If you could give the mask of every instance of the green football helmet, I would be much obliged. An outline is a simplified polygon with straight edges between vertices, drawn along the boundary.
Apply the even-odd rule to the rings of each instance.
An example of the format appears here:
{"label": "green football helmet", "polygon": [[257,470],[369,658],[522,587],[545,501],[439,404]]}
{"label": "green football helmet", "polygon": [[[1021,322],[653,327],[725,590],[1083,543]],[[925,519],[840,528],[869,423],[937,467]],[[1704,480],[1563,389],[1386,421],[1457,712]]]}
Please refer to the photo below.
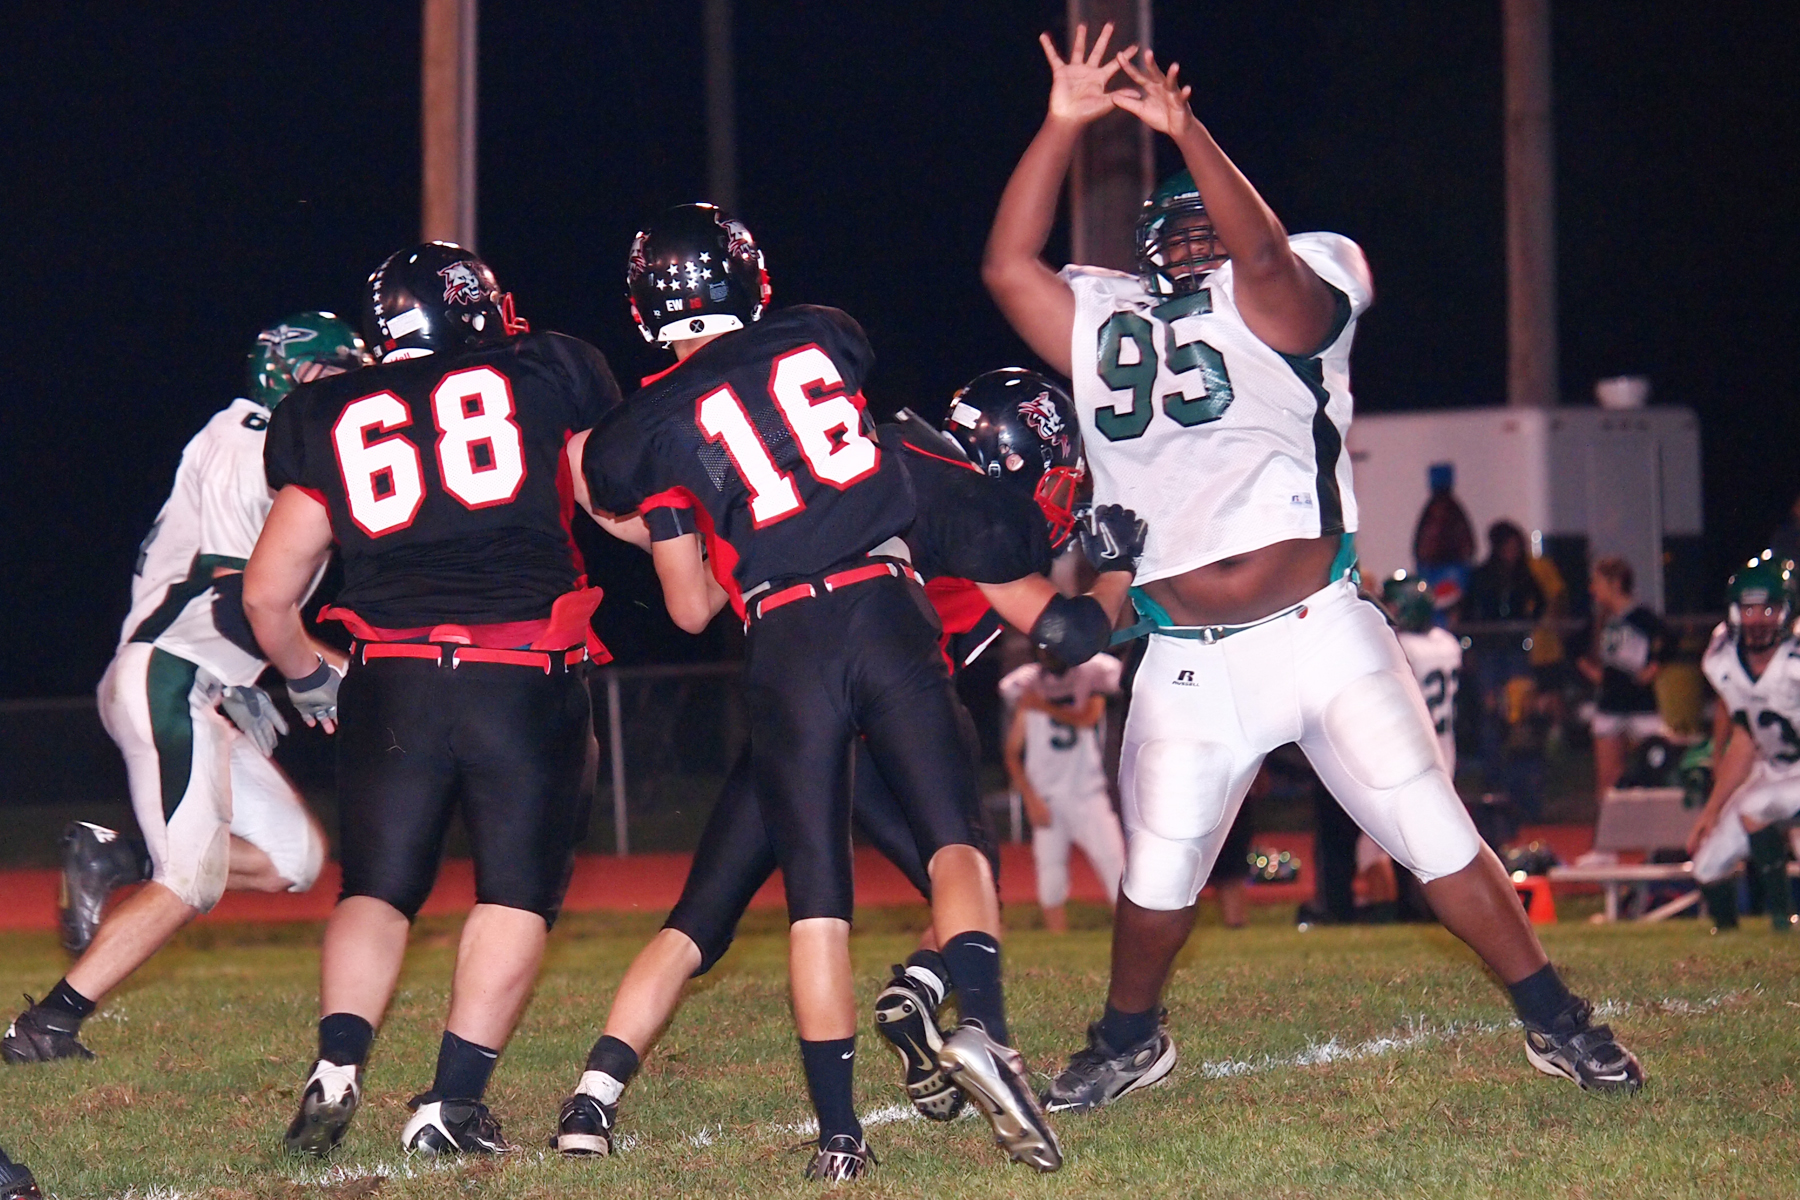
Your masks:
{"label": "green football helmet", "polygon": [[1401,629],[1412,632],[1423,632],[1434,624],[1436,609],[1430,584],[1421,576],[1412,574],[1403,569],[1397,571],[1382,583],[1382,602]]}
{"label": "green football helmet", "polygon": [[[1742,647],[1749,650],[1765,650],[1781,641],[1788,634],[1793,618],[1792,591],[1795,565],[1789,561],[1774,559],[1771,550],[1764,550],[1761,554],[1750,559],[1729,578],[1727,584],[1727,620],[1730,631]],[[1746,624],[1745,615],[1750,613],[1755,619]],[[1774,610],[1773,621],[1765,615],[1768,610]]]}
{"label": "green football helmet", "polygon": [[1143,205],[1135,227],[1135,245],[1142,285],[1153,295],[1179,297],[1199,291],[1205,276],[1228,260],[1228,254],[1218,238],[1190,172],[1183,170],[1161,183]]}
{"label": "green football helmet", "polygon": [[248,398],[271,411],[298,384],[367,365],[370,360],[363,340],[349,324],[329,312],[312,311],[293,314],[260,332],[247,358]]}

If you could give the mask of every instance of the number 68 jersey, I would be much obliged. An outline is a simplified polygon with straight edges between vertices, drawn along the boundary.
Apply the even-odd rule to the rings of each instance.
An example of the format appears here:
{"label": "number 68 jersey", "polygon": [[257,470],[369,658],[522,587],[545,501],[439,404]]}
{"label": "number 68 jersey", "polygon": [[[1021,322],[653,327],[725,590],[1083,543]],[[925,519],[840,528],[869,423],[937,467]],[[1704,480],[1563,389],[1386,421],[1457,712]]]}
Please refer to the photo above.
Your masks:
{"label": "number 68 jersey", "polygon": [[[1792,638],[1783,639],[1760,678],[1752,679],[1739,656],[1737,640],[1723,622],[1715,630],[1701,663],[1703,674],[1728,709],[1735,724],[1747,731],[1755,743],[1758,758],[1784,769],[1800,764],[1800,735],[1795,731],[1800,722],[1800,645]],[[1715,747],[1715,754],[1722,753],[1722,747]]]}
{"label": "number 68 jersey", "polygon": [[1234,302],[1234,265],[1228,262],[1207,276],[1200,291],[1177,299],[1151,295],[1136,276],[1094,267],[1068,266],[1060,273],[1073,289],[1076,305],[1072,349],[1073,395],[1081,420],[1097,504],[1119,504],[1135,510],[1148,524],[1148,541],[1135,578],[1140,585],[1278,542],[1356,531],[1357,515],[1344,439],[1353,414],[1348,365],[1356,320],[1373,299],[1367,263],[1355,242],[1333,233],[1306,233],[1288,239],[1293,249],[1335,293],[1339,309],[1332,329],[1316,353],[1303,357],[1279,354],[1251,333]]}

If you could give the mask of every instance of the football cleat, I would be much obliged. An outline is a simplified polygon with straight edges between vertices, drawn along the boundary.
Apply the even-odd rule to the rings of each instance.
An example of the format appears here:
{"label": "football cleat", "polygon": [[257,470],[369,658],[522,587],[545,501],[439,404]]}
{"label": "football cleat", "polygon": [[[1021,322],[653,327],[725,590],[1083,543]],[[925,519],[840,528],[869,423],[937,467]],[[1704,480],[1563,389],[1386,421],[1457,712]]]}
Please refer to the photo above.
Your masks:
{"label": "football cleat", "polygon": [[880,994],[875,1005],[876,1028],[900,1057],[904,1074],[903,1086],[918,1113],[933,1121],[951,1121],[964,1109],[965,1097],[940,1068],[937,1057],[944,1040],[936,1020],[937,1002],[924,982],[907,973],[904,967],[895,965],[893,978]]}
{"label": "football cleat", "polygon": [[992,1039],[978,1022],[966,1022],[945,1041],[937,1059],[946,1076],[983,1111],[994,1131],[996,1142],[1013,1161],[1026,1163],[1041,1172],[1056,1171],[1062,1164],[1062,1152],[1057,1138],[1027,1080],[1021,1056],[1016,1051]]}
{"label": "football cleat", "polygon": [[303,1090],[299,1110],[284,1136],[284,1147],[291,1153],[325,1156],[340,1142],[360,1102],[360,1068],[353,1065],[339,1065],[321,1059],[316,1064]]}
{"label": "football cleat", "polygon": [[46,1010],[26,994],[29,1007],[15,1019],[0,1039],[0,1058],[9,1063],[46,1062],[64,1058],[94,1059],[95,1055],[78,1040],[80,1020],[66,1014]]}
{"label": "football cleat", "polygon": [[41,1193],[31,1172],[22,1164],[10,1162],[0,1162],[0,1200],[41,1200]]}
{"label": "football cleat", "polygon": [[1098,1023],[1088,1026],[1088,1046],[1072,1055],[1069,1064],[1052,1082],[1042,1101],[1049,1112],[1091,1110],[1111,1103],[1133,1091],[1159,1083],[1171,1073],[1179,1057],[1166,1027],[1166,1012],[1159,1015],[1158,1029],[1143,1041],[1122,1050],[1114,1050],[1102,1037]]}
{"label": "football cleat", "polygon": [[409,1152],[434,1155],[463,1153],[472,1154],[508,1154],[513,1148],[503,1137],[499,1123],[484,1103],[471,1099],[443,1099],[430,1092],[413,1097],[408,1103],[414,1114],[401,1133],[401,1145]]}
{"label": "football cleat", "polygon": [[803,1173],[805,1179],[829,1182],[837,1182],[855,1179],[865,1174],[875,1158],[865,1143],[847,1134],[834,1134],[816,1152]]}
{"label": "football cleat", "polygon": [[119,887],[143,881],[144,875],[136,853],[116,831],[86,822],[69,822],[60,836],[63,872],[59,893],[58,918],[62,944],[70,953],[79,954],[89,946],[101,920],[103,909],[110,894]]}
{"label": "football cleat", "polygon": [[613,1152],[617,1105],[607,1105],[584,1093],[577,1092],[564,1101],[559,1115],[558,1132],[551,1138],[551,1148],[565,1155],[578,1156],[608,1156]]}
{"label": "football cleat", "polygon": [[1642,1087],[1645,1075],[1636,1057],[1616,1041],[1609,1026],[1591,1024],[1591,1007],[1583,1000],[1563,1013],[1549,1028],[1525,1024],[1527,1060],[1540,1072],[1569,1079],[1585,1090],[1612,1093],[1633,1093]]}

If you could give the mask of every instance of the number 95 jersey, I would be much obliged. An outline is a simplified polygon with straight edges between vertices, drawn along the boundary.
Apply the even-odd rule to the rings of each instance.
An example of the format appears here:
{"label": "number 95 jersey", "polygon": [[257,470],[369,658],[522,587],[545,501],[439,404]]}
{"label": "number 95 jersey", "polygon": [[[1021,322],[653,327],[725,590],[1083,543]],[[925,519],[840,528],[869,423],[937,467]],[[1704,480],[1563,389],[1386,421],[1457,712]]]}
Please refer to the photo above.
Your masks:
{"label": "number 95 jersey", "polygon": [[[1758,758],[1785,770],[1800,762],[1800,737],[1795,732],[1800,723],[1800,646],[1791,636],[1780,643],[1760,678],[1752,679],[1738,654],[1738,643],[1723,622],[1715,630],[1700,663],[1704,675],[1728,709],[1735,724],[1746,731],[1754,741]],[[1715,755],[1723,753],[1723,747],[1715,747]]]}
{"label": "number 95 jersey", "polygon": [[1349,458],[1342,450],[1352,415],[1348,360],[1356,321],[1373,299],[1367,263],[1354,241],[1330,232],[1290,236],[1291,248],[1337,295],[1337,318],[1320,348],[1310,356],[1283,355],[1251,333],[1234,303],[1234,266],[1229,262],[1206,276],[1201,291],[1175,299],[1150,295],[1136,276],[1094,267],[1068,266],[1061,272],[1076,300],[1072,350],[1073,396],[1081,421],[1097,504],[1119,504],[1135,510],[1148,524],[1148,539],[1135,582],[1164,578],[1281,541],[1354,532],[1357,524]]}

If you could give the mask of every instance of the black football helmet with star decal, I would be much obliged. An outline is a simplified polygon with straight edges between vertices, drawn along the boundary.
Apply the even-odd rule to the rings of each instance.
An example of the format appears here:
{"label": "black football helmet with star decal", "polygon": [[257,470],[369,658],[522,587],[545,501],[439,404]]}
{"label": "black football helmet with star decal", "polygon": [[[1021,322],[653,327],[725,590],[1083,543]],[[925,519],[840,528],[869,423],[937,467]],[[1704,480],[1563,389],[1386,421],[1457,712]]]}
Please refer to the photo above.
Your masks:
{"label": "black football helmet with star decal", "polygon": [[433,352],[456,353],[494,344],[529,330],[529,324],[514,314],[511,293],[502,293],[491,268],[473,252],[451,242],[433,241],[394,253],[369,277],[364,306],[364,334],[379,360],[396,360]]}
{"label": "black football helmet with star decal", "polygon": [[696,203],[668,208],[651,227],[637,233],[630,252],[626,282],[633,316],[646,341],[665,343],[739,330],[760,318],[771,294],[763,256],[748,228],[714,204]]}
{"label": "black football helmet with star decal", "polygon": [[1016,367],[991,371],[975,378],[954,394],[941,429],[961,447],[969,461],[989,476],[1034,498],[1050,525],[1052,545],[1061,546],[1073,528],[1072,510],[1085,469],[1078,417],[1071,397],[1057,382],[1038,372]]}

